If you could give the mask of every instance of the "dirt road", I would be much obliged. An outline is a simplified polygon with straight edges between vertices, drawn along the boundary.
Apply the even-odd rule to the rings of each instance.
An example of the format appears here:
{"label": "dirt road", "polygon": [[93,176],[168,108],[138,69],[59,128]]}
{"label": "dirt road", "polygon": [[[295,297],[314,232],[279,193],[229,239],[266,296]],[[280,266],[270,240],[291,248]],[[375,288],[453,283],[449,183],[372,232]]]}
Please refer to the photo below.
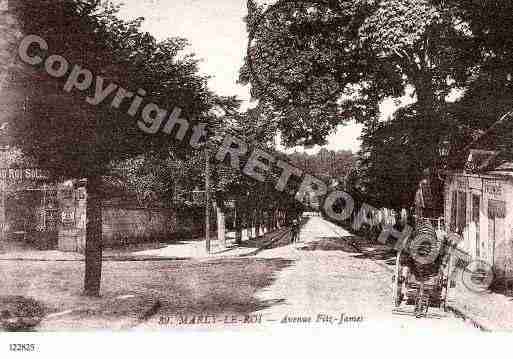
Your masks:
{"label": "dirt road", "polygon": [[351,326],[380,328],[386,327],[410,329],[423,328],[444,331],[473,331],[477,329],[450,314],[431,308],[429,318],[417,319],[410,315],[392,314],[391,278],[393,258],[385,259],[378,259],[357,252],[350,242],[356,240],[349,232],[319,217],[311,217],[302,229],[299,243],[264,251],[258,255],[262,258],[279,258],[292,260],[293,264],[281,271],[273,284],[257,293],[258,298],[265,301],[285,299],[278,304],[258,312],[264,318],[277,324],[292,325],[310,320],[309,325],[332,326]]}
{"label": "dirt road", "polygon": [[[192,271],[188,276],[194,279],[196,293],[180,292],[178,298],[188,298],[189,305],[180,307],[175,300],[168,300],[152,318],[136,329],[141,330],[167,328],[243,328],[251,330],[292,327],[351,328],[398,329],[406,333],[419,328],[441,332],[475,332],[479,330],[450,313],[432,309],[428,318],[417,319],[412,315],[392,314],[391,280],[394,254],[385,248],[373,248],[375,252],[360,253],[350,242],[357,239],[343,229],[318,217],[312,217],[303,225],[298,243],[291,244],[286,242],[271,249],[261,251],[255,256],[236,259],[238,268],[221,267],[215,272],[214,262],[209,261],[203,262],[205,267],[203,272]],[[182,276],[175,279],[181,282],[186,271],[182,271]],[[251,290],[242,290],[252,283]],[[204,306],[198,306],[199,302],[210,303]],[[160,296],[165,299],[165,294],[162,290]],[[358,242],[357,247],[366,244]],[[272,263],[285,263],[278,266]]]}

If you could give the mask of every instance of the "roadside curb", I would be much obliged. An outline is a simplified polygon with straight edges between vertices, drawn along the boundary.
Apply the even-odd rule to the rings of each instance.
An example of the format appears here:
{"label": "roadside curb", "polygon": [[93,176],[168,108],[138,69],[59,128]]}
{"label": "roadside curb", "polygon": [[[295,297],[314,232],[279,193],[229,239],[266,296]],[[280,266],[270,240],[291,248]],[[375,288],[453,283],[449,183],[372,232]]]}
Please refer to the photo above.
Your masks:
{"label": "roadside curb", "polygon": [[[253,256],[262,251],[267,249],[283,238],[287,234],[289,229],[286,227],[278,230],[273,233],[267,233],[260,238],[265,242],[265,236],[272,235],[276,235],[276,237],[260,246],[246,253],[240,254],[230,254],[230,250],[229,250],[222,254],[211,253],[210,255],[206,254],[200,257],[188,256],[155,256],[147,255],[135,256],[130,254],[117,256],[108,255],[103,257],[102,262],[147,262],[193,260],[206,260],[226,258],[236,258]],[[69,263],[84,262],[86,258],[68,258],[20,257],[11,257],[5,258],[0,256],[0,262],[56,262]]]}
{"label": "roadside curb", "polygon": [[262,251],[267,249],[276,243],[284,238],[288,233],[288,229],[287,229],[282,233],[277,235],[277,237],[266,243],[260,247],[248,253],[238,255],[237,257],[246,257],[253,256],[261,252]]}
{"label": "roadside curb", "polygon": [[488,325],[484,325],[482,321],[477,319],[458,307],[457,305],[453,304],[447,304],[445,309],[455,314],[456,317],[460,318],[464,321],[468,321],[469,322],[475,327],[484,332],[491,332],[496,331],[491,329]]}

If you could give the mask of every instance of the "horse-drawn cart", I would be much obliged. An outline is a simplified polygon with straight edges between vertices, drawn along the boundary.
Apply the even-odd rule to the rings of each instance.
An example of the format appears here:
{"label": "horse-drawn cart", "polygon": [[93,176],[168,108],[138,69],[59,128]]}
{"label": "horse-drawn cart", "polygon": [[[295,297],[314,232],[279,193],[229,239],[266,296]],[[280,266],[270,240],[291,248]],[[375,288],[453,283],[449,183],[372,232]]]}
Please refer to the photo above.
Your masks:
{"label": "horse-drawn cart", "polygon": [[404,247],[398,252],[393,279],[393,301],[396,311],[403,303],[414,307],[414,315],[418,318],[426,316],[430,307],[445,308],[449,286],[450,254],[448,241],[442,233],[437,233],[429,221],[419,220],[411,235],[405,242]]}

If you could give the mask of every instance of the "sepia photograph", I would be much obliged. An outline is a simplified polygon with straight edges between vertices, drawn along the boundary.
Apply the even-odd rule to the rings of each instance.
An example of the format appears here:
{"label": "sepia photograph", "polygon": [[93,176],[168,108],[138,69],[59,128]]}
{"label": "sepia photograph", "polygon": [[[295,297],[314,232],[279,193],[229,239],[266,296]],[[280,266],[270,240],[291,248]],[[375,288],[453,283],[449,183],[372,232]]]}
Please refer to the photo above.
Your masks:
{"label": "sepia photograph", "polygon": [[[0,0],[0,340],[0,354],[44,353],[43,339],[64,335],[130,335],[123,346],[127,351],[140,337],[158,335],[159,341],[199,343],[194,335],[237,333],[257,342],[258,333],[285,333],[297,350],[303,330],[318,333],[310,347],[327,335],[371,341],[378,330],[399,344],[403,335],[425,335],[421,345],[451,336],[480,337],[513,333],[513,1],[507,0]],[[89,351],[105,343],[91,339]],[[398,344],[395,351],[409,356]]]}

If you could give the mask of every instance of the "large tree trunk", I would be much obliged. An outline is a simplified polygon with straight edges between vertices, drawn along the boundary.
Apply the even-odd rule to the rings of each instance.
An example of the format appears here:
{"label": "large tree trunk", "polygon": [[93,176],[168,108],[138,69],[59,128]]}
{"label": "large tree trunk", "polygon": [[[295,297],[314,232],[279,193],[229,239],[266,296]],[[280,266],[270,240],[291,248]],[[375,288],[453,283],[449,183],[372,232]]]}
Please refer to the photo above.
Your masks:
{"label": "large tree trunk", "polygon": [[251,213],[251,209],[247,210],[246,209],[244,216],[245,214],[245,225],[247,238],[249,241],[252,237],[252,228]]}
{"label": "large tree trunk", "polygon": [[222,247],[226,247],[226,220],[224,204],[222,200],[216,202],[217,224],[217,236],[220,243]]}
{"label": "large tree trunk", "polygon": [[256,213],[256,238],[260,237],[262,233],[261,234],[262,223],[262,219],[260,207],[259,209],[258,206],[255,215]]}
{"label": "large tree trunk", "polygon": [[257,237],[256,230],[256,210],[254,209],[252,209],[250,213],[250,219],[251,237],[252,239]]}
{"label": "large tree trunk", "polygon": [[236,215],[235,222],[235,227],[236,239],[235,241],[237,245],[241,245],[242,243],[242,222],[244,214],[242,210],[242,208],[240,208],[240,204],[239,200],[235,200],[235,217]]}
{"label": "large tree trunk", "polygon": [[99,192],[99,188],[101,181],[101,176],[92,176],[88,178],[87,187],[87,210],[86,214],[87,218],[86,229],[85,267],[84,294],[87,296],[92,296],[96,297],[100,295],[101,274],[102,266],[102,217],[101,198]]}

